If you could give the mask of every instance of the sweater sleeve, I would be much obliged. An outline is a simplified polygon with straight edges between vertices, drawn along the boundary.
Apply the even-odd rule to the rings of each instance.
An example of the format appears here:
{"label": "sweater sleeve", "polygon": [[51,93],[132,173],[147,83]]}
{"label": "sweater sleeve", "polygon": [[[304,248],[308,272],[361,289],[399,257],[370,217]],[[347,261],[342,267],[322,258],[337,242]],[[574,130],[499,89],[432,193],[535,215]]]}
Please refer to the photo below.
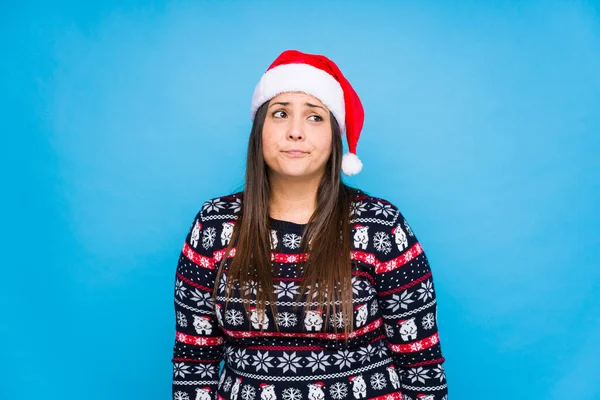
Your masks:
{"label": "sweater sleeve", "polygon": [[173,368],[172,395],[174,400],[194,399],[199,391],[202,398],[216,398],[220,363],[223,358],[223,334],[217,322],[214,309],[213,288],[216,273],[215,262],[212,256],[216,229],[202,222],[202,210],[194,219],[183,244],[175,274],[174,303],[176,322],[175,341],[172,360]]}
{"label": "sweater sleeve", "polygon": [[382,313],[388,345],[401,380],[401,390],[408,399],[447,400],[447,388],[437,324],[437,307],[432,274],[428,260],[413,231],[400,211],[392,205],[396,215],[391,226],[381,227],[382,232],[375,233],[374,248],[376,258],[375,269],[375,280],[378,299]]}

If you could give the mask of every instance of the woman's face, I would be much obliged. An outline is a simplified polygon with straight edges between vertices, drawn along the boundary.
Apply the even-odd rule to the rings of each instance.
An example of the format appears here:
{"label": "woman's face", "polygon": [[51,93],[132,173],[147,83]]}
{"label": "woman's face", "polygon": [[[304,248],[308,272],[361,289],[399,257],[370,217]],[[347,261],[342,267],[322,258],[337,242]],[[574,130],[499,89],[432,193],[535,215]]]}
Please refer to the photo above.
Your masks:
{"label": "woman's face", "polygon": [[272,98],[269,103],[263,128],[262,137],[263,153],[265,161],[273,174],[287,178],[294,177],[301,178],[320,177],[324,172],[327,161],[331,153],[332,143],[332,135],[329,109],[318,99],[310,95],[300,92],[287,92]]}

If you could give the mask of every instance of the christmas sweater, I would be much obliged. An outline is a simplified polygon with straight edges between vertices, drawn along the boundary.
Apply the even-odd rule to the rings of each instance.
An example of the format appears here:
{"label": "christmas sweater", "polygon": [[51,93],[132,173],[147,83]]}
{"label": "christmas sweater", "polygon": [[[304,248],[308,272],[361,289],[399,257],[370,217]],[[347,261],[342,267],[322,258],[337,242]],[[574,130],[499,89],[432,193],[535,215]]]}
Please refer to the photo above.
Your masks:
{"label": "christmas sweater", "polygon": [[[225,309],[226,270],[231,257],[235,257],[235,246],[229,256],[214,298],[213,293],[218,263],[222,260],[243,200],[243,191],[205,201],[187,233],[176,269],[174,298],[176,333],[172,359],[173,367],[172,395],[174,400],[340,400],[365,399],[398,400],[447,400],[447,388],[437,324],[437,306],[431,270],[423,249],[406,220],[396,206],[388,201],[358,191],[353,195],[349,227],[353,240],[351,258],[357,270],[352,272],[354,327],[345,344],[341,312],[329,320],[339,328],[336,334],[325,325],[323,315],[316,311],[302,312],[308,301],[306,294],[298,300],[301,277],[295,266],[307,257],[298,250],[304,225],[271,218],[271,260],[279,266],[274,271],[274,287],[277,309],[276,322],[268,305],[264,315],[258,318],[255,311],[245,312],[241,298],[231,296]],[[256,291],[255,282],[251,281],[243,283],[244,290]],[[277,321],[280,331],[274,327]]]}

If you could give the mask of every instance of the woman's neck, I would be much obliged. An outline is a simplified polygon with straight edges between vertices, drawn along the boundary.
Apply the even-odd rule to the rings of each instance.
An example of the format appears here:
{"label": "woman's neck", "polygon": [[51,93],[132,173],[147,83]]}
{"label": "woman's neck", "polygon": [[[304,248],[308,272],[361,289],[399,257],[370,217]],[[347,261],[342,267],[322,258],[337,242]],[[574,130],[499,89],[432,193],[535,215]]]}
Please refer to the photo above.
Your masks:
{"label": "woman's neck", "polygon": [[272,179],[270,182],[271,190],[269,204],[269,213],[272,218],[303,224],[308,222],[316,207],[317,196],[317,192],[320,181],[313,180],[311,181],[281,181]]}

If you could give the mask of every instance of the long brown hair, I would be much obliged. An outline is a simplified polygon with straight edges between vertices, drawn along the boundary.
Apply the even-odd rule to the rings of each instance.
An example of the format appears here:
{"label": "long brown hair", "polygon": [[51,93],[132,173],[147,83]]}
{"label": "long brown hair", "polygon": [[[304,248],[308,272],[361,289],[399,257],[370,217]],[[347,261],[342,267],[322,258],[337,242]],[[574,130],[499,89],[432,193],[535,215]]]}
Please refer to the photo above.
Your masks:
{"label": "long brown hair", "polygon": [[[325,327],[336,312],[341,313],[346,341],[353,321],[350,245],[350,232],[348,228],[352,193],[355,189],[343,183],[340,174],[343,148],[340,127],[331,112],[332,149],[317,191],[317,205],[302,235],[300,251],[308,254],[308,259],[297,266],[303,266],[303,279],[297,301],[306,293],[307,309],[320,309],[324,314]],[[215,294],[228,255],[235,243],[236,249],[227,273],[226,297],[228,298],[236,282],[239,286],[245,310],[249,312],[251,292],[243,289],[250,278],[256,282],[256,309],[259,314],[264,313],[268,301],[273,317],[277,315],[275,303],[269,220],[270,183],[268,176],[268,167],[263,158],[262,132],[269,102],[267,101],[258,110],[255,116],[248,145],[245,181],[241,209],[224,256],[219,266],[215,283]],[[337,334],[337,323],[332,326]]]}

